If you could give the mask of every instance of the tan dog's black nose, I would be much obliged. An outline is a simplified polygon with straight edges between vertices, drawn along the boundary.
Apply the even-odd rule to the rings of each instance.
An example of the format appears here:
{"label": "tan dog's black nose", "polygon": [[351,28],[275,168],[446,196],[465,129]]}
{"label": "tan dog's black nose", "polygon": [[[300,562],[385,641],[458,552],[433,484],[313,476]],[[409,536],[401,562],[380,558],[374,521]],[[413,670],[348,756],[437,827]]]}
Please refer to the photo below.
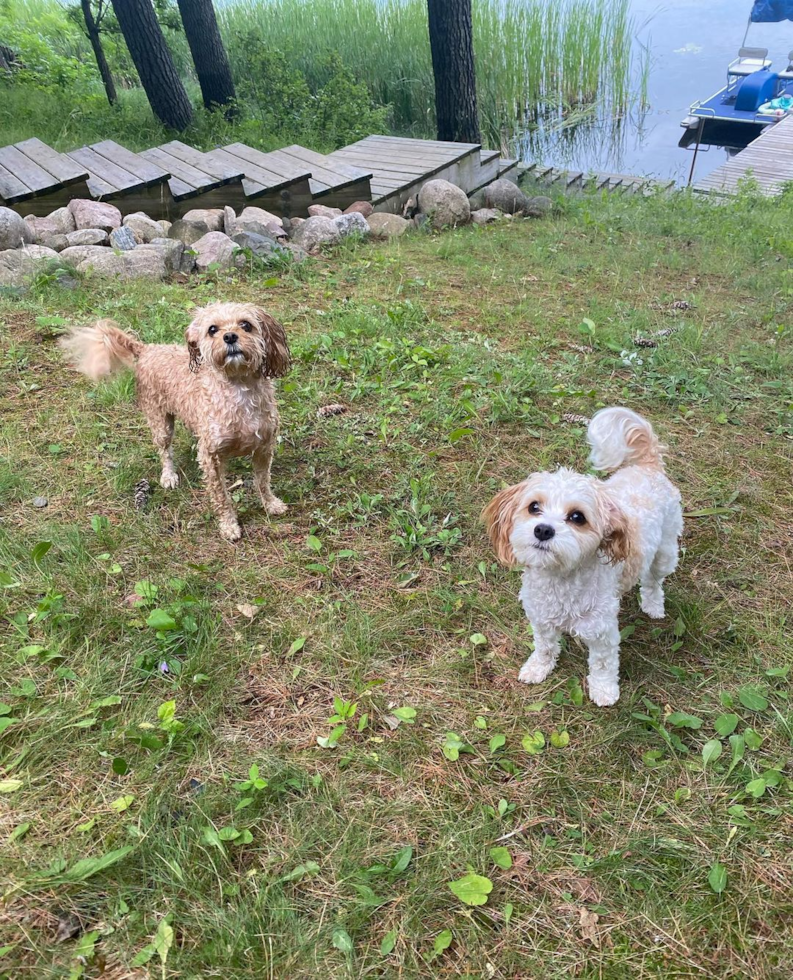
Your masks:
{"label": "tan dog's black nose", "polygon": [[231,345],[237,344],[238,336],[236,333],[229,332],[229,333],[224,334],[224,340],[226,344]]}
{"label": "tan dog's black nose", "polygon": [[554,537],[555,533],[555,529],[551,526],[547,524],[537,524],[534,529],[534,535],[539,541],[544,542]]}

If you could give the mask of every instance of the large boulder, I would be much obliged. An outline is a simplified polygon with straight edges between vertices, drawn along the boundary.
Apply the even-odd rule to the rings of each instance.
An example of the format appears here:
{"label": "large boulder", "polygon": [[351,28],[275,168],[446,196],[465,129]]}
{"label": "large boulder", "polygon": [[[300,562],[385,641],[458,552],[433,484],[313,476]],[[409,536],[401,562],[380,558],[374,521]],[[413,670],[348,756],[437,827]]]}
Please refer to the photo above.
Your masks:
{"label": "large boulder", "polygon": [[334,218],[339,216],[344,212],[339,208],[326,206],[321,204],[313,204],[308,207],[307,211],[309,216],[318,216],[330,218]]}
{"label": "large boulder", "polygon": [[188,211],[183,215],[182,220],[191,223],[201,222],[207,226],[210,231],[223,231],[224,223],[224,209],[217,208],[213,209],[193,209]]}
{"label": "large boulder", "polygon": [[76,226],[73,215],[68,208],[64,207],[52,212],[48,217],[40,217],[29,215],[24,219],[32,234],[33,241],[37,244],[47,245],[46,239],[51,239],[55,236],[64,236],[76,230]]}
{"label": "large boulder", "polygon": [[228,268],[234,264],[234,256],[241,250],[238,245],[222,232],[216,231],[208,233],[193,243],[190,247],[195,254],[196,267],[199,272],[205,272],[210,266],[215,265],[221,269]]}
{"label": "large boulder", "polygon": [[163,280],[168,274],[162,251],[149,248],[142,248],[129,251],[118,252],[107,248],[102,248],[87,256],[77,263],[76,268],[82,272],[91,272],[96,275],[121,279],[143,278],[153,280]]}
{"label": "large boulder", "polygon": [[203,221],[189,221],[184,218],[174,221],[167,233],[168,237],[180,241],[184,244],[190,246],[211,231],[207,224]]}
{"label": "large boulder", "polygon": [[276,241],[276,239],[270,236],[245,231],[241,231],[232,236],[233,242],[242,248],[248,250],[255,256],[266,260],[276,256],[282,256],[286,254],[284,247]]}
{"label": "large boulder", "polygon": [[386,212],[374,212],[366,219],[372,235],[378,238],[382,238],[397,237],[402,235],[412,227],[412,222],[398,215]]}
{"label": "large boulder", "polygon": [[424,184],[419,191],[418,202],[420,211],[429,216],[432,227],[439,230],[444,228],[467,224],[470,220],[470,207],[467,195],[459,187],[443,179],[433,179]]}
{"label": "large boulder", "polygon": [[74,220],[76,229],[99,229],[109,232],[121,226],[122,218],[121,213],[118,208],[108,203],[81,199],[72,199],[67,206]]}
{"label": "large boulder", "polygon": [[131,227],[127,226],[123,226],[110,232],[110,243],[113,248],[122,251],[133,251],[137,246],[137,242]]}
{"label": "large boulder", "polygon": [[156,250],[162,255],[166,268],[171,272],[191,273],[195,267],[195,257],[191,249],[187,248],[180,240],[162,237],[154,239],[149,243],[138,246],[138,251],[150,249]]}
{"label": "large boulder", "polygon": [[68,233],[65,237],[67,243],[66,247],[85,245],[106,245],[108,242],[108,233],[100,229],[83,229]]}
{"label": "large boulder", "polygon": [[371,231],[366,219],[360,212],[353,212],[348,214],[341,214],[332,220],[338,231],[339,235],[343,238],[353,234],[357,234],[365,237],[370,235]]}
{"label": "large boulder", "polygon": [[49,234],[44,233],[35,236],[34,240],[35,244],[60,252],[69,246],[67,235],[53,233]]}
{"label": "large boulder", "polygon": [[286,238],[286,233],[281,219],[262,208],[252,207],[246,207],[238,217],[228,205],[225,209],[225,229],[228,236],[233,238],[236,234],[246,232],[267,237],[277,238]]}
{"label": "large boulder", "polygon": [[78,245],[68,247],[60,252],[60,259],[64,262],[76,268],[85,260],[97,255],[102,255],[111,251],[106,247],[95,245]]}
{"label": "large boulder", "polygon": [[374,211],[373,205],[369,202],[365,201],[357,201],[347,207],[344,212],[345,214],[356,213],[360,213],[367,219]]}
{"label": "large boulder", "polygon": [[5,207],[0,207],[0,251],[19,248],[23,245],[33,242],[33,236],[31,230],[24,220],[17,212]]}
{"label": "large boulder", "polygon": [[58,259],[58,254],[53,250],[37,245],[24,245],[24,246],[0,251],[0,286],[21,286],[25,280],[36,274],[40,267],[50,261]]}
{"label": "large boulder", "polygon": [[123,226],[129,228],[132,232],[137,243],[142,244],[148,243],[155,239],[163,237],[163,230],[159,222],[151,218],[143,212],[137,212],[126,215],[123,219]]}
{"label": "large boulder", "polygon": [[322,245],[336,242],[341,238],[340,233],[333,219],[321,216],[312,216],[299,224],[297,228],[293,228],[292,238],[295,243],[308,252],[317,251]]}
{"label": "large boulder", "polygon": [[484,190],[484,204],[486,208],[496,209],[505,214],[523,214],[528,202],[525,195],[516,184],[507,179],[502,178],[492,182]]}

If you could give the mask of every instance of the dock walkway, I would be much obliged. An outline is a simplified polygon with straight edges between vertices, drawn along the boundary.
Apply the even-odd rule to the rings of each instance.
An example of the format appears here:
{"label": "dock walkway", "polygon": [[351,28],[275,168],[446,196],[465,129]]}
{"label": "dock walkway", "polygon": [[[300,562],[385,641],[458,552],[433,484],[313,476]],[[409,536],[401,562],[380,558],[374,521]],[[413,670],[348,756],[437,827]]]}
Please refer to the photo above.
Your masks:
{"label": "dock walkway", "polygon": [[762,194],[769,197],[780,194],[785,184],[793,180],[793,116],[787,116],[775,124],[767,127],[762,134],[734,157],[692,186],[696,192],[727,195],[737,192],[740,180],[752,178],[757,184]]}

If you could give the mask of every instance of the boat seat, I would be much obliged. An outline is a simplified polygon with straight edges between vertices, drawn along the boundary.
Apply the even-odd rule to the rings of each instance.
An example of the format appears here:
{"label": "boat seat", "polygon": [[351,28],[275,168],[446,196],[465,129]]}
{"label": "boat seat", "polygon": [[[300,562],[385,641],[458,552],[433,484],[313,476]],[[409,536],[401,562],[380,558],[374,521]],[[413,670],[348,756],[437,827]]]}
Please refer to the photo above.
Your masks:
{"label": "boat seat", "polygon": [[768,48],[756,48],[742,47],[738,53],[738,58],[728,66],[728,75],[737,76],[744,76],[752,74],[756,71],[769,68],[772,62],[767,58],[768,52]]}
{"label": "boat seat", "polygon": [[788,55],[788,66],[784,71],[780,71],[778,74],[779,79],[787,81],[793,80],[793,50]]}
{"label": "boat seat", "polygon": [[765,70],[759,70],[742,79],[739,85],[734,107],[736,111],[756,112],[762,104],[774,98],[777,85],[777,74]]}

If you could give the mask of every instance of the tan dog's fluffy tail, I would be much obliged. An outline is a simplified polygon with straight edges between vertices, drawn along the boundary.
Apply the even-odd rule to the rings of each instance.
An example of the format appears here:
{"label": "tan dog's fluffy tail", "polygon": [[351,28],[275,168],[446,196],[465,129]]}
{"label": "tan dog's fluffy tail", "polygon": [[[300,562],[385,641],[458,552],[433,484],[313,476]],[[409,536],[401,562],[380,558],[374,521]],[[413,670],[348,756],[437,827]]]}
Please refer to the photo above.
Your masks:
{"label": "tan dog's fluffy tail", "polygon": [[146,345],[121,329],[113,320],[105,319],[96,322],[93,326],[76,328],[60,341],[71,365],[95,381],[112,374],[125,367],[134,369],[135,363]]}
{"label": "tan dog's fluffy tail", "polygon": [[595,469],[612,472],[624,466],[643,466],[664,468],[663,455],[664,448],[659,441],[649,422],[632,410],[623,407],[604,408],[594,415],[587,429],[587,440],[591,448],[590,461]]}

